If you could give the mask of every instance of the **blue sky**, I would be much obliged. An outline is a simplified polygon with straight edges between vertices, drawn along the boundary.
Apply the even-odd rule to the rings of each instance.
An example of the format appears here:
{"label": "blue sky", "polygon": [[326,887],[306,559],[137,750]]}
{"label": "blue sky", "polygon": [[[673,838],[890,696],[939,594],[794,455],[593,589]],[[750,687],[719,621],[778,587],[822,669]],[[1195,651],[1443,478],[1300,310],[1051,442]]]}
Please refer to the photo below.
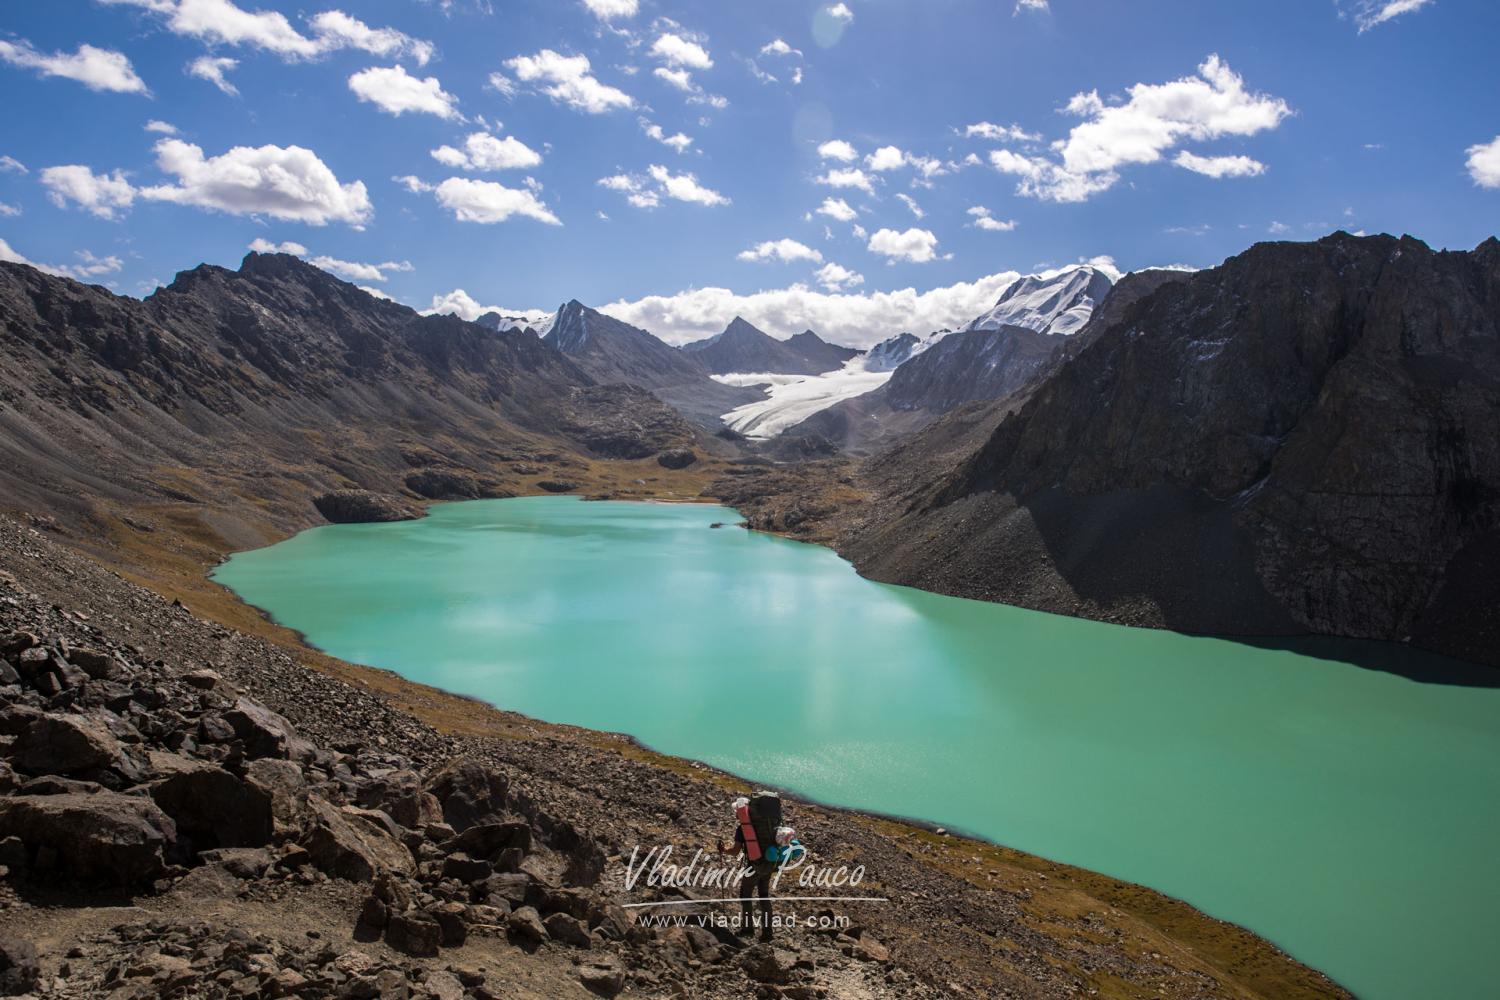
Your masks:
{"label": "blue sky", "polygon": [[576,296],[677,341],[715,331],[738,311],[780,336],[808,327],[863,344],[906,328],[923,332],[982,312],[1012,275],[1108,255],[1121,270],[1162,264],[1211,265],[1259,240],[1312,238],[1336,228],[1417,235],[1435,246],[1469,248],[1500,229],[1500,5],[1486,0],[1136,0],[874,0],[681,3],[664,0],[335,0],[303,6],[271,0],[55,0],[4,5],[0,32],[0,251],[139,296],[202,260],[234,267],[253,241],[293,248],[350,278],[417,307],[547,309]]}

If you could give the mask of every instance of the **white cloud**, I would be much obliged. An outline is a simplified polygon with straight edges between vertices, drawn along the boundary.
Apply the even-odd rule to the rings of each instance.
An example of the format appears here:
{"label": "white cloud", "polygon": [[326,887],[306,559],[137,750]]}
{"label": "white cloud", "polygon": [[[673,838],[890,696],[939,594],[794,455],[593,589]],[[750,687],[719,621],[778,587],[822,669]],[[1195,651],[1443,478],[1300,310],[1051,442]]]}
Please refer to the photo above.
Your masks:
{"label": "white cloud", "polygon": [[145,83],[135,72],[128,58],[119,52],[84,44],[71,54],[62,52],[42,53],[35,49],[29,41],[22,39],[14,42],[0,39],[0,60],[15,66],[35,70],[44,77],[60,77],[82,83],[91,90],[130,93],[149,93]]}
{"label": "white cloud", "polygon": [[1493,140],[1469,147],[1466,151],[1468,156],[1467,167],[1471,177],[1478,186],[1489,188],[1500,188],[1500,135]]}
{"label": "white cloud", "polygon": [[1362,34],[1370,29],[1404,14],[1415,12],[1427,6],[1433,0],[1342,0],[1340,14],[1344,17],[1346,11],[1352,15],[1358,27],[1358,31]]}
{"label": "white cloud", "polygon": [[1278,221],[1272,221],[1268,227],[1268,231],[1274,235],[1283,235],[1291,232],[1291,227]]}
{"label": "white cloud", "polygon": [[91,278],[120,271],[124,263],[119,257],[111,255],[101,258],[86,250],[76,251],[75,256],[79,258],[78,264],[50,265],[30,260],[10,246],[4,239],[0,237],[0,261],[26,265],[48,274],[84,281]]}
{"label": "white cloud", "polygon": [[984,206],[973,206],[966,211],[974,219],[969,225],[975,228],[988,231],[1006,232],[1013,231],[1018,224],[1013,220],[1003,220],[995,219],[988,208]]}
{"label": "white cloud", "polygon": [[985,121],[968,125],[960,133],[967,138],[978,138],[995,141],[1035,142],[1040,140],[1040,135],[1028,132],[1016,125],[1004,126]]}
{"label": "white cloud", "polygon": [[660,35],[651,46],[649,53],[670,66],[701,70],[711,69],[714,64],[709,54],[703,46],[696,41],[678,34],[668,32]]}
{"label": "white cloud", "polygon": [[177,135],[178,129],[169,123],[162,121],[153,119],[148,121],[144,127],[145,131],[167,135]]}
{"label": "white cloud", "polygon": [[22,214],[22,210],[19,206],[5,202],[0,202],[0,217],[15,217]]}
{"label": "white cloud", "polygon": [[355,73],[348,78],[348,86],[359,100],[372,103],[387,113],[398,116],[408,112],[432,114],[445,119],[459,116],[456,108],[457,98],[444,90],[436,77],[418,78],[408,74],[403,66],[373,67]]}
{"label": "white cloud", "polygon": [[989,155],[993,168],[1021,177],[1016,192],[1025,196],[1062,202],[1081,201],[1112,186],[1119,178],[1119,166],[1155,163],[1176,144],[1188,140],[1204,141],[1227,136],[1246,136],[1277,127],[1292,111],[1282,99],[1247,91],[1241,78],[1214,54],[1198,68],[1198,75],[1159,85],[1137,84],[1129,88],[1125,103],[1108,104],[1094,91],[1075,94],[1065,109],[1085,119],[1066,139],[1052,144],[1061,160],[997,149]]}
{"label": "white cloud", "polygon": [[803,54],[801,50],[795,48],[779,37],[764,45],[759,51],[759,55],[770,55],[785,56],[794,55],[800,58]]}
{"label": "white cloud", "polygon": [[854,287],[864,283],[864,276],[833,262],[829,262],[816,272],[815,276],[820,284],[825,288],[831,291],[840,291],[846,287]]}
{"label": "white cloud", "polygon": [[550,49],[545,49],[532,56],[518,56],[506,61],[505,65],[523,82],[537,83],[542,91],[554,100],[580,111],[593,114],[605,113],[616,108],[631,108],[636,102],[625,92],[602,83],[590,74],[590,60],[584,55],[564,56]]}
{"label": "white cloud", "polygon": [[779,240],[763,242],[752,248],[741,252],[737,255],[740,261],[762,261],[777,260],[787,264],[798,261],[823,262],[822,254],[818,251],[790,238],[783,238]]}
{"label": "white cloud", "polygon": [[818,214],[826,216],[842,222],[852,221],[858,214],[844,199],[830,198],[825,199],[817,210]]}
{"label": "white cloud", "polygon": [[852,162],[858,158],[857,150],[847,141],[835,139],[824,142],[817,149],[819,156],[824,159],[834,159],[843,162]]}
{"label": "white cloud", "polygon": [[1017,16],[1024,11],[1028,11],[1042,13],[1050,12],[1050,7],[1049,0],[1017,0],[1016,6],[1013,12],[1013,16]]}
{"label": "white cloud", "polygon": [[653,70],[653,74],[675,88],[691,94],[699,90],[694,82],[690,71],[683,69],[670,69],[663,67],[658,67]]}
{"label": "white cloud", "polygon": [[596,182],[602,187],[625,194],[627,202],[636,208],[653,209],[660,205],[660,195],[658,191],[648,187],[645,179],[639,175],[627,174],[619,174],[601,178]]}
{"label": "white cloud", "polygon": [[219,156],[205,158],[201,147],[176,139],[162,139],[155,146],[159,168],[176,177],[176,184],[139,188],[141,197],[239,214],[263,214],[320,226],[332,221],[361,226],[374,214],[364,183],[357,181],[342,185],[329,167],[310,150],[297,146],[234,147]]}
{"label": "white cloud", "polygon": [[929,230],[912,228],[901,232],[890,229],[880,229],[870,237],[867,247],[869,251],[887,257],[891,263],[900,260],[916,263],[927,262],[936,259],[937,237]]}
{"label": "white cloud", "polygon": [[458,221],[492,224],[505,221],[513,216],[524,216],[552,225],[561,225],[560,221],[536,195],[532,189],[515,189],[493,182],[461,178],[449,178],[432,189],[438,202],[452,211]]}
{"label": "white cloud", "polygon": [[1178,153],[1173,162],[1178,166],[1215,179],[1230,177],[1245,177],[1258,176],[1266,170],[1265,165],[1249,157],[1240,155],[1230,156],[1203,157],[1184,150]]}
{"label": "white cloud", "polygon": [[249,250],[259,253],[283,253],[301,257],[309,252],[304,245],[291,241],[286,241],[279,243],[273,243],[263,238],[255,238],[248,246]]}
{"label": "white cloud", "polygon": [[903,193],[898,193],[896,196],[898,200],[902,201],[917,219],[923,218],[925,213],[915,199],[908,195]]}
{"label": "white cloud", "polygon": [[617,18],[626,18],[635,16],[639,8],[638,0],[583,0],[586,7],[596,16],[602,20],[611,20]]}
{"label": "white cloud", "polygon": [[67,207],[69,202],[74,202],[97,217],[112,220],[117,218],[123,209],[128,209],[133,202],[137,192],[121,171],[117,170],[109,174],[94,174],[89,166],[75,164],[49,167],[41,171],[40,180],[47,189],[51,200],[60,207]]}
{"label": "white cloud", "polygon": [[846,3],[841,2],[828,6],[825,10],[827,15],[837,21],[841,21],[845,24],[852,23],[854,16],[853,12]]}
{"label": "white cloud", "polygon": [[856,223],[851,229],[851,233],[856,238],[862,240],[866,239],[867,235],[867,232],[863,226]]}
{"label": "white cloud", "polygon": [[661,187],[663,194],[677,200],[709,206],[728,205],[731,200],[718,192],[700,185],[694,174],[686,172],[674,175],[663,165],[651,165],[648,171],[650,175]]}
{"label": "white cloud", "polygon": [[846,187],[859,189],[873,196],[874,192],[871,178],[861,170],[857,168],[834,168],[815,178],[818,183],[834,187]]}
{"label": "white cloud", "polygon": [[208,81],[225,94],[231,96],[238,96],[239,92],[236,86],[226,78],[226,73],[238,67],[238,60],[227,57],[219,57],[201,56],[187,65],[186,71],[189,75]]}
{"label": "white cloud", "polygon": [[991,308],[1002,292],[1021,275],[1011,270],[922,292],[910,288],[854,294],[831,294],[800,284],[743,295],[718,287],[688,289],[672,295],[653,295],[631,301],[621,300],[601,307],[602,312],[655,333],[668,343],[681,344],[719,333],[736,314],[765,330],[798,330],[811,328],[836,342],[868,347],[901,331],[929,332],[958,326]]}
{"label": "white cloud", "polygon": [[165,17],[168,29],[177,34],[196,38],[208,44],[241,45],[272,52],[287,60],[310,60],[340,49],[354,49],[385,57],[409,56],[423,66],[433,54],[433,45],[390,28],[374,29],[341,11],[329,10],[310,18],[311,36],[299,32],[281,12],[244,10],[228,0],[100,0],[106,4],[136,6]]}
{"label": "white cloud", "polygon": [[309,259],[309,264],[351,281],[387,281],[387,271],[408,272],[414,269],[408,261],[386,262],[375,264],[347,261],[327,256],[317,256]]}
{"label": "white cloud", "polygon": [[29,172],[25,165],[16,159],[8,155],[0,155],[0,172],[15,172],[24,175]]}
{"label": "white cloud", "polygon": [[685,134],[680,132],[668,136],[661,126],[642,117],[640,124],[643,131],[647,136],[673,149],[680,154],[685,152],[693,144],[693,139]]}
{"label": "white cloud", "polygon": [[527,309],[513,309],[496,305],[483,305],[462,288],[456,288],[449,292],[433,295],[430,307],[421,311],[422,315],[453,314],[471,322],[487,312],[495,312],[504,316],[525,317],[537,323],[544,321],[551,314],[545,310]]}
{"label": "white cloud", "polygon": [[513,137],[498,138],[487,132],[473,132],[466,138],[462,149],[445,145],[430,151],[431,157],[448,166],[479,171],[492,171],[508,169],[523,169],[538,166],[542,161],[541,155]]}
{"label": "white cloud", "polygon": [[899,169],[906,165],[906,154],[897,147],[888,145],[879,148],[873,153],[866,157],[866,166],[873,171],[889,171]]}

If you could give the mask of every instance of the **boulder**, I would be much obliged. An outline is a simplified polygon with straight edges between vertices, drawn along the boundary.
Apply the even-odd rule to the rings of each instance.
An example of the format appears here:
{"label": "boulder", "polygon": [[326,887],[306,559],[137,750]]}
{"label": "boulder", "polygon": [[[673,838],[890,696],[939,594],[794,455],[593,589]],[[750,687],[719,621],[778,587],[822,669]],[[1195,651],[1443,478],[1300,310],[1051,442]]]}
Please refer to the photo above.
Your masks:
{"label": "boulder", "polygon": [[758,944],[745,951],[740,959],[741,966],[752,980],[762,983],[779,984],[788,982],[792,977],[797,957],[791,952],[773,947],[767,944]]}
{"label": "boulder", "polygon": [[548,936],[547,930],[535,908],[527,905],[513,911],[507,918],[507,927],[517,938],[534,943],[540,943],[546,940]]}
{"label": "boulder", "polygon": [[328,521],[335,523],[365,523],[398,521],[416,519],[423,516],[422,508],[402,498],[366,490],[347,489],[330,491],[315,498],[312,503]]}
{"label": "boulder", "polygon": [[442,932],[438,921],[431,915],[421,911],[410,911],[390,916],[386,928],[385,942],[394,950],[416,957],[432,957],[438,955]]}
{"label": "boulder", "polygon": [[16,996],[34,992],[39,986],[41,970],[36,949],[29,941],[4,933],[0,938],[0,996]]}
{"label": "boulder", "polygon": [[454,852],[463,852],[474,858],[492,859],[507,849],[518,849],[524,854],[531,849],[532,840],[530,826],[522,821],[507,821],[472,826],[443,847]]}
{"label": "boulder", "polygon": [[164,853],[175,843],[177,834],[174,822],[147,797],[101,791],[91,794],[21,795],[0,799],[0,830],[19,837],[33,855],[41,846],[50,849],[61,877],[108,885],[135,885],[158,878],[164,871]]}
{"label": "boulder", "polygon": [[469,828],[492,818],[505,809],[509,782],[505,773],[471,758],[459,758],[444,767],[428,780],[427,789],[440,802],[444,821],[461,833]]}
{"label": "boulder", "polygon": [[694,464],[697,460],[697,456],[692,450],[684,448],[677,448],[664,450],[657,455],[657,462],[661,467],[674,470],[684,469]]}
{"label": "boulder", "polygon": [[592,943],[587,926],[581,921],[567,913],[556,912],[544,919],[543,924],[551,939],[580,948],[589,948]]}
{"label": "boulder", "polygon": [[625,973],[618,960],[611,955],[590,961],[579,968],[579,980],[588,991],[596,995],[607,998],[613,998],[623,991],[626,978]]}
{"label": "boulder", "polygon": [[65,715],[44,715],[32,721],[19,736],[11,751],[14,762],[20,770],[34,774],[73,774],[103,769],[122,762],[123,749],[113,735],[102,725],[94,720]]}
{"label": "boulder", "polygon": [[289,758],[303,759],[311,755],[312,746],[297,737],[293,726],[287,719],[258,704],[245,699],[238,699],[232,708],[223,713],[223,719],[233,729],[235,736],[244,745],[244,755],[248,758]]}
{"label": "boulder", "polygon": [[67,659],[70,663],[82,670],[92,680],[107,680],[116,678],[123,673],[122,665],[113,655],[101,651],[80,647],[73,647],[68,652]]}
{"label": "boulder", "polygon": [[257,785],[248,783],[226,770],[210,763],[180,758],[184,765],[168,776],[153,782],[148,786],[152,800],[176,823],[179,833],[192,838],[195,847],[258,847],[270,842],[273,830],[272,795]]}
{"label": "boulder", "polygon": [[301,804],[300,800],[305,781],[302,769],[294,762],[272,758],[263,758],[247,762],[244,769],[246,782],[260,789],[270,796],[272,814],[275,827],[279,831],[293,827],[299,819]]}
{"label": "boulder", "polygon": [[434,795],[423,788],[418,773],[408,770],[400,770],[371,781],[359,787],[356,798],[361,806],[383,810],[403,827],[419,830],[426,826],[443,821],[442,806]]}
{"label": "boulder", "polygon": [[315,795],[308,798],[309,823],[300,843],[307,851],[312,864],[327,874],[353,881],[371,881],[381,874],[389,872],[410,875],[415,867],[410,851],[401,842],[359,816],[359,811],[346,807],[341,810]]}

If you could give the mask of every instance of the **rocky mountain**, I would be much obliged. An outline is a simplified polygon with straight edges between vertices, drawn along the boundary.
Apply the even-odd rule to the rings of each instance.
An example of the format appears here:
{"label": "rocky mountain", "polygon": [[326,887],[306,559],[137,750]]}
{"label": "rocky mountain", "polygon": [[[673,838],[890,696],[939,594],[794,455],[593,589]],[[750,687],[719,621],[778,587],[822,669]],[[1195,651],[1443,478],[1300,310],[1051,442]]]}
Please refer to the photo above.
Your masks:
{"label": "rocky mountain", "polygon": [[943,420],[871,462],[866,471],[881,498],[842,545],[863,571],[883,580],[1054,611],[1203,632],[1270,634],[1313,632],[1409,641],[1472,659],[1497,662],[1500,538],[1500,243],[1492,238],[1471,252],[1435,252],[1416,239],[1337,234],[1311,244],[1260,244],[1216,268],[1162,284],[1102,317],[1082,348],[1016,403],[992,403],[995,416],[968,422],[962,434]]}
{"label": "rocky mountain", "polygon": [[723,385],[713,380],[707,368],[695,356],[672,347],[651,334],[572,300],[560,307],[543,342],[564,354],[599,383],[623,383],[649,390],[692,420],[708,427],[723,426],[719,416],[738,406],[764,397],[759,389]]}
{"label": "rocky mountain", "polygon": [[992,330],[1004,327],[1023,327],[1043,334],[1068,335],[1079,331],[1089,319],[1094,307],[1104,299],[1112,285],[1111,278],[1095,267],[1081,266],[1047,276],[1031,275],[1023,277],[1008,287],[992,309],[971,321],[967,330]]}
{"label": "rocky mountain", "polygon": [[928,424],[957,407],[973,401],[1004,399],[1034,379],[1084,326],[1097,305],[1111,298],[1111,278],[1094,267],[1077,267],[1047,276],[1026,276],[1008,286],[994,307],[956,332],[944,332],[922,339],[906,333],[876,346],[865,359],[866,367],[894,363],[890,380],[869,393],[834,404],[791,429],[791,433],[821,435],[848,452],[866,454]]}
{"label": "rocky mountain", "polygon": [[380,300],[292,256],[249,254],[237,272],[207,264],[182,273],[143,302],[15,264],[0,262],[0,461],[9,472],[0,483],[0,506],[89,517],[154,503],[199,506],[216,497],[213,529],[245,544],[259,544],[256,524],[303,525],[316,522],[309,495],[350,487],[433,499],[508,494],[559,463],[581,466],[593,457],[636,458],[694,443],[694,430],[650,393],[599,386],[580,366],[534,337],[502,334],[451,316],[423,316],[395,302]]}
{"label": "rocky mountain", "polygon": [[809,330],[786,340],[777,340],[738,316],[718,335],[684,345],[681,350],[695,359],[713,374],[761,373],[813,375],[837,369],[860,352],[827,343]]}
{"label": "rocky mountain", "polygon": [[550,327],[550,317],[539,317],[532,315],[504,315],[495,311],[489,311],[477,317],[474,322],[489,329],[502,332],[515,331],[528,331],[538,336],[545,334]]}

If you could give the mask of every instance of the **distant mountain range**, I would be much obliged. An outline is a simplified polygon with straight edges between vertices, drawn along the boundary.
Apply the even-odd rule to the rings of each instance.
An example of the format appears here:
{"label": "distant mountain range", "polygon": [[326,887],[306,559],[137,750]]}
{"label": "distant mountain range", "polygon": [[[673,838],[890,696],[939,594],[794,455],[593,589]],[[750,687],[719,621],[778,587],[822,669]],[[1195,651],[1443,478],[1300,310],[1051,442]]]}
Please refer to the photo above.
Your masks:
{"label": "distant mountain range", "polygon": [[680,350],[696,359],[711,373],[720,374],[738,373],[817,374],[837,369],[859,354],[859,350],[828,344],[809,329],[784,341],[773,338],[737,315],[718,335],[684,345]]}

